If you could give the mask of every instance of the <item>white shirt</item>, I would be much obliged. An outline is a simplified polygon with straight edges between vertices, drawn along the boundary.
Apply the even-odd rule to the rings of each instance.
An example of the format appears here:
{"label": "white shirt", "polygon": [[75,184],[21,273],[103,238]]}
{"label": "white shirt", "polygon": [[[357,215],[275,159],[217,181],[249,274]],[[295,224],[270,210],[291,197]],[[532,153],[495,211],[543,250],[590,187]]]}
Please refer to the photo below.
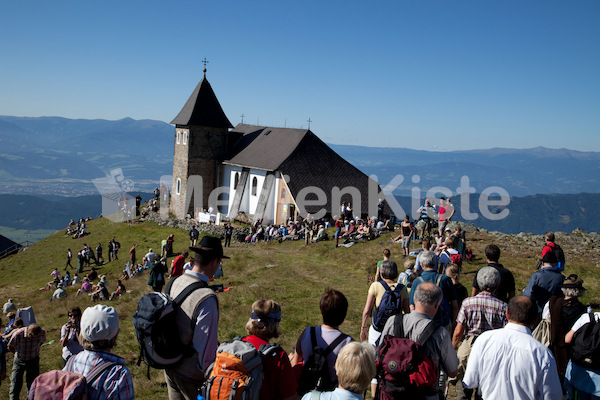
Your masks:
{"label": "white shirt", "polygon": [[[588,313],[583,313],[579,318],[574,324],[571,329],[571,330],[576,331],[581,328],[585,324],[590,322],[590,318]],[[596,321],[600,322],[600,312],[596,312],[594,313],[595,319]]]}
{"label": "white shirt", "polygon": [[476,340],[470,354],[463,382],[464,386],[468,388],[477,388],[480,395],[487,400],[500,399],[529,400],[560,400],[562,396],[562,390],[555,360],[550,350],[532,337],[530,329],[524,326],[509,322],[504,328],[484,332]]}

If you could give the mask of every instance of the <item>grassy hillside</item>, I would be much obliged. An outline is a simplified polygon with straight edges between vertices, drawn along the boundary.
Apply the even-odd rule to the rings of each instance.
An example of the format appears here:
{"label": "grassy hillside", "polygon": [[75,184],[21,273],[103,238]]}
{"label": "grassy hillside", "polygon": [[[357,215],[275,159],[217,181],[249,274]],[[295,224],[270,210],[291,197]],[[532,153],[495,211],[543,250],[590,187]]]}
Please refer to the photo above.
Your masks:
{"label": "grassy hillside", "polygon": [[[224,277],[217,281],[232,289],[219,295],[221,314],[219,326],[219,340],[225,340],[244,333],[244,326],[249,316],[251,303],[261,297],[273,298],[281,304],[283,311],[281,327],[283,334],[277,341],[289,352],[293,347],[298,336],[306,326],[320,323],[318,300],[324,288],[330,286],[342,291],[348,297],[350,309],[342,330],[357,338],[368,285],[368,275],[372,274],[383,249],[390,246],[392,257],[401,267],[403,262],[399,245],[388,244],[389,234],[375,241],[358,244],[350,248],[334,248],[332,241],[304,246],[302,242],[290,242],[247,245],[236,243],[224,252],[232,258],[224,261]],[[138,244],[138,260],[151,247],[156,250],[160,248],[160,241],[171,233],[175,234],[175,251],[180,252],[188,247],[187,232],[148,222],[131,225],[113,223],[105,219],[97,219],[88,224],[90,235],[76,241],[59,232],[39,242],[24,252],[0,261],[0,304],[10,297],[22,306],[33,305],[39,323],[46,331],[49,338],[41,353],[41,371],[59,368],[61,364],[59,339],[61,326],[66,321],[68,308],[78,305],[83,309],[91,304],[89,297],[75,297],[76,288],[68,288],[68,299],[59,303],[48,302],[52,292],[40,290],[50,279],[50,273],[54,267],[64,268],[67,248],[77,251],[86,243],[94,248],[100,241],[106,249],[107,241],[114,237],[122,244],[120,260],[103,266],[100,272],[107,275],[110,283],[109,290],[114,290],[116,280],[128,258],[128,250],[134,242]],[[121,331],[115,353],[123,356],[134,377],[136,398],[147,399],[157,395],[166,399],[166,389],[161,371],[151,370],[151,381],[146,380],[146,366],[136,367],[138,348],[131,320],[140,297],[149,290],[146,274],[125,282],[128,292],[122,299],[111,303],[120,314]],[[518,294],[522,290],[535,267],[542,243],[538,238],[498,235],[474,232],[468,234],[469,245],[479,257],[476,261],[464,265],[463,283],[470,290],[473,272],[485,264],[481,257],[485,245],[495,242],[503,249],[501,262],[515,274]],[[582,275],[589,290],[584,302],[598,302],[596,290],[599,286],[598,267],[599,251],[596,242],[583,243],[576,250],[564,246],[568,262],[568,272]],[[9,381],[5,380],[0,388],[0,398],[8,398]]]}

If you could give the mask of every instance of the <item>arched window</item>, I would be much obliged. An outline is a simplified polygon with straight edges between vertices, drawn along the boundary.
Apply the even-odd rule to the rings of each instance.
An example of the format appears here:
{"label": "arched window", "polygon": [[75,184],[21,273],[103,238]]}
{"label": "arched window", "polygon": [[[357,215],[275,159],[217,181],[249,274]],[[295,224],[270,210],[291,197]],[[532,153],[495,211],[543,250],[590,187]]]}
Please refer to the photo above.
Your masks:
{"label": "arched window", "polygon": [[240,176],[239,172],[236,172],[234,176],[234,189],[238,189],[237,188],[239,182],[239,178]]}
{"label": "arched window", "polygon": [[181,191],[181,179],[179,178],[177,179],[176,188],[176,194],[179,195],[180,195]]}
{"label": "arched window", "polygon": [[257,179],[255,176],[252,181],[251,195],[256,196],[257,194]]}
{"label": "arched window", "polygon": [[185,131],[183,133],[183,145],[187,145],[188,133],[189,132]]}
{"label": "arched window", "polygon": [[177,131],[176,136],[176,143],[179,144],[180,144],[181,140],[181,131]]}

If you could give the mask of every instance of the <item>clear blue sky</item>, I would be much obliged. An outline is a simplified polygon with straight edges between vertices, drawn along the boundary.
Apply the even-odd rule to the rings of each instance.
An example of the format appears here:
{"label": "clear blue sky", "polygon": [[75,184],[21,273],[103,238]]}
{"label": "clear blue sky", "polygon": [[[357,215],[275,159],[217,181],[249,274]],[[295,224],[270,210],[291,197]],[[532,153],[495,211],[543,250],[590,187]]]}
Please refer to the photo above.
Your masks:
{"label": "clear blue sky", "polygon": [[0,0],[0,115],[117,119],[126,117],[172,121],[202,77],[202,58],[209,60],[207,77],[234,126],[244,113],[246,123],[305,128],[310,117],[312,130],[328,143],[447,150],[499,147],[524,148],[540,146],[600,152],[600,0],[492,1],[488,0],[308,1],[80,1]]}

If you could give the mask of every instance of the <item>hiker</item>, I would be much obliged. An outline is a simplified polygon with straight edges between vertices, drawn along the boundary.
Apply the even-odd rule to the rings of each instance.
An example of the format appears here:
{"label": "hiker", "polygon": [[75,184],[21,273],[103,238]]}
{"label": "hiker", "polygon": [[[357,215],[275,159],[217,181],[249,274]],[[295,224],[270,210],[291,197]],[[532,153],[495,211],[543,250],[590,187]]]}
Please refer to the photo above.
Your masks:
{"label": "hiker", "polygon": [[[491,244],[485,247],[485,254],[488,266],[495,268],[500,274],[500,283],[495,293],[495,296],[502,301],[506,303],[515,295],[515,281],[512,272],[499,263],[501,252],[500,248],[494,244]],[[471,295],[476,296],[480,291],[477,280],[478,271],[475,275],[473,282]]]}
{"label": "hiker", "polygon": [[[438,373],[442,379],[438,379],[438,384],[431,389],[431,395],[427,395],[425,399],[438,399],[442,395],[445,386],[443,376],[456,376],[459,363],[452,342],[450,335],[446,329],[433,321],[443,299],[443,294],[440,288],[429,282],[425,282],[410,291],[414,300],[414,311],[404,315],[395,315],[389,318],[382,332],[382,336],[391,335],[398,331],[395,324],[402,323],[403,336],[424,346],[424,352],[437,367]],[[423,333],[431,323],[435,323],[437,327],[426,341],[421,343]]]}
{"label": "hiker", "polygon": [[[371,380],[375,375],[375,352],[372,346],[365,342],[351,342],[343,347],[340,351],[335,363],[335,370],[339,379],[339,383],[337,388],[331,392],[320,393],[317,398],[325,400],[348,400],[352,399],[356,400],[363,399],[363,394],[368,387]],[[302,397],[302,400],[310,400],[315,398],[315,393],[308,393]]]}
{"label": "hiker", "polygon": [[468,298],[468,291],[466,287],[460,282],[460,274],[461,276],[460,268],[455,264],[449,264],[446,269],[445,275],[447,275],[452,281],[457,297],[457,305],[459,310],[464,300]]}
{"label": "hiker", "polygon": [[[374,324],[375,319],[380,311],[379,309],[384,294],[389,290],[394,291],[398,285],[396,281],[398,276],[397,266],[395,262],[390,260],[386,260],[381,265],[380,270],[382,279],[372,283],[368,291],[367,299],[363,310],[360,334],[360,341],[366,340],[375,347],[377,346],[383,326],[376,328]],[[410,313],[407,288],[403,286],[400,290],[398,294],[401,300],[401,306],[397,313]],[[374,393],[376,388],[376,380],[372,384],[372,393]],[[367,322],[372,313],[373,316],[371,325]]]}
{"label": "hiker", "polygon": [[583,280],[575,274],[571,274],[565,280],[561,286],[562,296],[551,296],[544,308],[542,318],[549,322],[548,333],[549,347],[555,357],[558,369],[558,373],[562,384],[564,381],[565,373],[572,351],[571,346],[565,342],[565,338],[576,322],[587,310],[586,306],[579,301],[578,297],[585,295],[586,290],[583,286]]}
{"label": "hiker", "polygon": [[113,261],[118,260],[118,252],[121,246],[120,242],[116,241],[113,237],[112,241],[113,243]]}
{"label": "hiker", "polygon": [[111,293],[109,300],[112,301],[112,300],[120,298],[122,295],[126,293],[126,289],[121,280],[117,278],[117,286],[116,290]]}
{"label": "hiker", "polygon": [[377,262],[376,271],[374,281],[378,281],[381,280],[380,267],[383,262],[387,260],[390,260],[391,255],[391,251],[387,248],[382,251],[382,253],[383,259]]}
{"label": "hiker", "polygon": [[[297,382],[290,361],[286,352],[281,348],[273,355],[263,359],[264,375],[260,391],[260,400],[298,399],[296,392]],[[255,301],[252,305],[251,317],[246,324],[246,330],[249,335],[241,339],[252,344],[258,351],[262,345],[268,345],[270,339],[276,338],[280,336],[279,324],[281,319],[281,307],[275,301],[268,299],[262,299]]]}
{"label": "hiker", "polygon": [[98,243],[98,245],[96,248],[96,265],[100,265],[103,264],[103,249],[101,243]]}
{"label": "hiker", "polygon": [[199,235],[199,231],[196,228],[196,226],[192,226],[194,227],[189,231],[190,242],[190,246],[192,247],[196,246]]}
{"label": "hiker", "polygon": [[16,314],[17,309],[16,305],[14,303],[12,298],[9,298],[7,302],[3,305],[3,312],[5,316],[11,312],[15,312]]}
{"label": "hiker", "polygon": [[496,298],[494,294],[500,282],[500,273],[492,267],[483,267],[479,272],[478,276],[479,286],[482,290],[477,296],[468,298],[463,303],[458,314],[456,326],[452,339],[453,346],[456,350],[459,361],[458,375],[450,381],[457,387],[457,400],[471,399],[474,390],[463,388],[462,380],[472,346],[475,341],[483,332],[504,327],[507,323],[506,314],[507,304]]}
{"label": "hiker", "polygon": [[439,266],[438,273],[443,274],[445,273],[445,270],[448,264],[452,263],[457,264],[461,269],[462,265],[462,258],[458,251],[456,250],[455,245],[455,241],[453,237],[448,237],[444,242],[444,246],[442,246],[437,249],[437,253]]}
{"label": "hiker", "polygon": [[108,261],[109,263],[113,261],[113,255],[114,247],[113,242],[111,239],[108,243],[107,250],[108,248]]}
{"label": "hiker", "polygon": [[414,224],[410,221],[408,213],[404,219],[400,226],[401,228],[401,236],[403,252],[404,256],[408,256],[410,252],[410,243],[415,230]]}
{"label": "hiker", "polygon": [[541,259],[543,260],[547,253],[553,253],[560,254],[560,257],[557,257],[558,261],[556,267],[555,267],[558,271],[563,272],[565,265],[564,254],[562,250],[559,245],[555,243],[555,236],[553,232],[550,231],[545,233],[544,238],[545,244],[542,250]]}
{"label": "hiker", "polygon": [[163,287],[165,283],[167,270],[166,262],[166,258],[162,257],[157,263],[151,264],[150,269],[150,275],[147,284],[150,285],[155,292],[161,292]]}
{"label": "hiker", "polygon": [[79,341],[80,325],[81,317],[82,313],[80,307],[74,307],[68,310],[68,322],[62,326],[60,343],[62,347],[62,363],[63,369],[70,357],[84,350]]}
{"label": "hiker", "polygon": [[451,213],[446,203],[446,199],[443,195],[440,199],[440,204],[438,208],[438,230],[441,236],[442,235],[443,235],[447,225],[449,217]]}
{"label": "hiker", "polygon": [[143,260],[144,268],[148,268],[149,267],[156,262],[158,258],[157,254],[153,252],[152,248],[148,249],[148,253],[144,256]]}
{"label": "hiker", "polygon": [[421,252],[420,262],[423,269],[422,275],[413,281],[409,298],[411,311],[415,309],[413,294],[418,285],[424,282],[430,282],[440,287],[444,295],[444,299],[440,308],[441,310],[436,318],[441,325],[447,328],[450,333],[451,322],[455,320],[458,313],[458,306],[456,293],[451,279],[447,276],[436,273],[437,264],[435,260],[437,259],[433,251]]}
{"label": "hiker", "polygon": [[132,269],[135,265],[136,259],[136,249],[138,245],[134,243],[130,249],[129,251],[130,259],[130,264],[132,267]]}
{"label": "hiker", "polygon": [[422,226],[421,239],[425,239],[425,231],[429,235],[431,234],[431,230],[433,226],[433,218],[436,212],[435,207],[431,203],[429,199],[426,199],[424,205],[417,209],[417,213],[419,213],[419,219],[417,225],[422,222]]}
{"label": "hiker", "polygon": [[507,311],[508,324],[503,328],[491,330],[482,333],[474,343],[469,358],[463,382],[464,388],[477,389],[478,394],[485,399],[529,399],[560,400],[562,396],[562,391],[555,361],[551,351],[531,336],[530,327],[536,323],[538,314],[536,304],[526,296],[516,296],[509,301]]}
{"label": "hiker", "polygon": [[28,390],[36,377],[39,375],[39,355],[41,347],[46,339],[46,333],[38,324],[30,324],[29,326],[18,329],[13,333],[8,345],[8,350],[15,354],[13,362],[13,366],[11,374],[10,400],[18,400],[23,383],[24,374],[26,378],[26,386]]}
{"label": "hiker", "polygon": [[174,278],[183,274],[185,272],[184,271],[183,267],[186,261],[186,259],[188,255],[189,254],[187,250],[184,250],[181,254],[174,259],[172,263],[172,267],[170,273],[170,278]]}
{"label": "hiker", "polygon": [[73,267],[71,263],[72,257],[72,252],[70,248],[69,248],[67,252],[67,259],[65,267],[65,271],[66,271],[68,267],[74,268]]}
{"label": "hiker", "polygon": [[[196,254],[193,269],[174,279],[169,294],[172,298],[176,298],[187,286],[199,281],[205,282],[207,288],[196,289],[185,299],[176,313],[176,319],[183,344],[192,342],[194,351],[189,353],[175,368],[166,368],[164,372],[168,390],[169,400],[196,400],[198,392],[204,381],[204,372],[215,359],[218,345],[218,328],[219,314],[217,298],[212,289],[208,289],[208,283],[218,269],[221,259],[228,258],[224,255],[220,239],[215,237],[204,236],[197,247],[190,247]],[[194,325],[190,326],[190,320],[194,321]]]}
{"label": "hiker", "polygon": [[52,301],[56,301],[66,299],[67,295],[67,293],[65,289],[61,286],[59,286],[54,292],[51,298],[49,299]]}
{"label": "hiker", "polygon": [[554,295],[560,296],[562,293],[560,287],[565,278],[557,269],[558,261],[556,254],[553,252],[546,252],[542,259],[542,266],[540,270],[531,275],[529,282],[523,292],[523,295],[530,297],[536,305],[538,310],[538,315],[542,314],[543,308],[551,296]]}
{"label": "hiker", "polygon": [[[333,390],[337,385],[338,379],[335,370],[335,363],[340,351],[344,346],[352,341],[352,338],[339,330],[339,326],[343,323],[347,314],[348,306],[348,301],[342,292],[329,288],[321,296],[319,305],[323,323],[319,326],[306,328],[300,335],[295,346],[295,351],[289,356],[294,366],[304,363],[306,365],[317,346],[325,352],[334,344],[326,356],[327,365],[332,386],[324,390]],[[307,390],[311,390],[317,387],[305,388],[303,380],[301,375],[299,383],[299,394],[303,395]]]}
{"label": "hiker", "polygon": [[166,256],[169,257],[173,256],[173,250],[174,238],[174,234],[170,234],[167,239],[166,248]]}
{"label": "hiker", "polygon": [[116,364],[106,369],[94,382],[88,382],[88,393],[90,398],[102,400],[106,399],[131,400],[135,398],[131,373],[125,365],[124,359],[110,352],[115,347],[119,331],[119,317],[115,308],[104,305],[96,305],[86,309],[81,317],[79,339],[84,350],[72,356],[63,370],[81,374],[86,377],[92,373],[95,366],[103,362],[112,362]]}
{"label": "hiker", "polygon": [[109,300],[110,295],[109,294],[108,290],[104,282],[100,281],[97,286],[95,290],[93,290],[88,294],[93,302],[98,301],[104,300],[105,301]]}
{"label": "hiker", "polygon": [[225,226],[225,242],[224,247],[230,247],[231,245],[231,240],[233,232],[233,228],[230,223],[227,223]]}
{"label": "hiker", "polygon": [[[417,254],[415,262],[415,267],[414,269],[416,273],[420,275],[422,273],[422,269],[420,260],[420,256],[423,252],[424,251],[429,251],[433,250],[431,247],[431,240],[429,239],[423,239],[422,242],[422,250]],[[435,260],[436,266],[438,261],[438,260],[436,255]]]}

